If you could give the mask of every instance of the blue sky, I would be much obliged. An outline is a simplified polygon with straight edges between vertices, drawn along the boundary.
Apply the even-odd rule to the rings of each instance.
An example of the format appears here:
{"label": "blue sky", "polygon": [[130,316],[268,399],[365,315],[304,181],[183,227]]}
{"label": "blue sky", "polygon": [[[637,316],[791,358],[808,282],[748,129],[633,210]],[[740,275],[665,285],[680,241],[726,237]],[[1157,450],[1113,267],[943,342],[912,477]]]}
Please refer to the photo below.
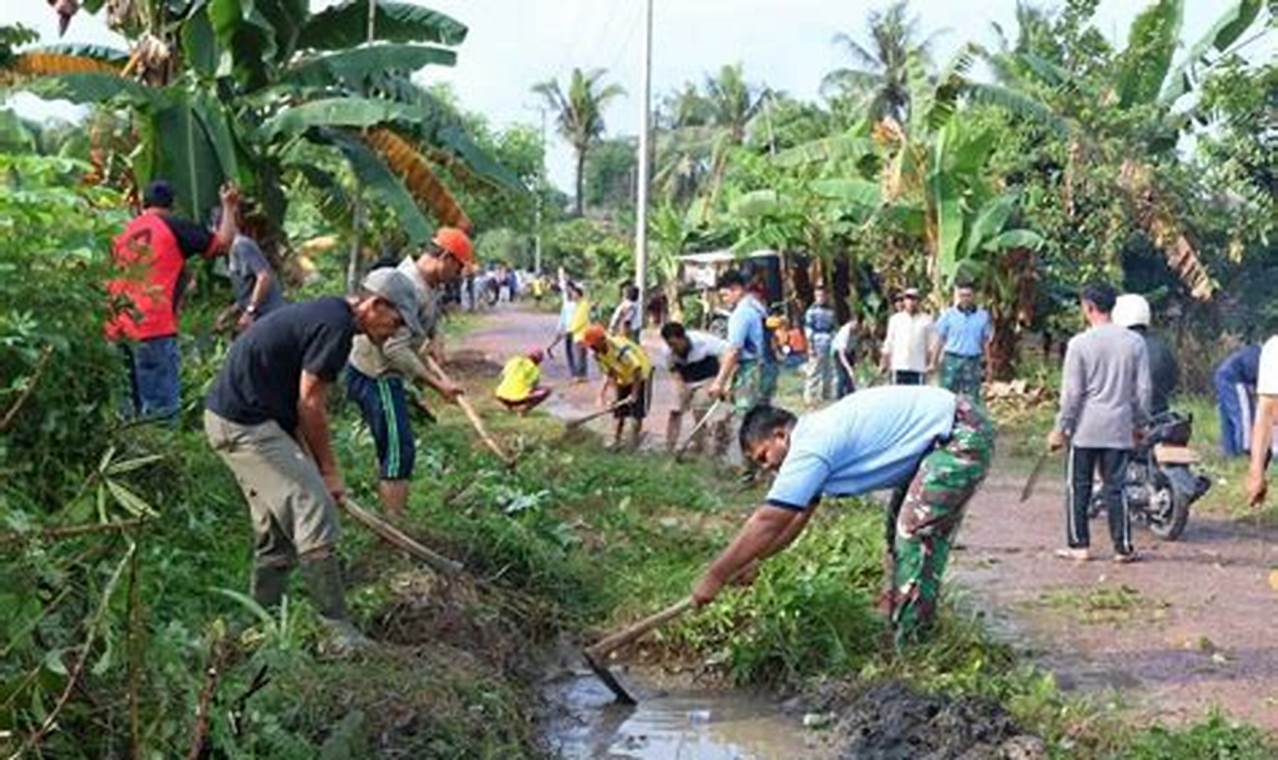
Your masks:
{"label": "blue sky", "polygon": [[[538,124],[537,99],[529,91],[532,84],[553,77],[564,79],[574,66],[607,68],[611,79],[625,87],[631,96],[616,100],[605,115],[610,133],[635,133],[639,120],[640,62],[643,0],[414,0],[455,17],[471,28],[454,68],[429,68],[420,75],[426,81],[450,81],[468,109],[484,113],[496,127],[516,122]],[[804,98],[815,98],[822,74],[846,62],[830,40],[840,30],[863,40],[867,9],[885,7],[888,2],[842,3],[829,0],[655,0],[653,97],[728,63],[743,61],[747,78]],[[936,41],[936,58],[942,62],[966,40],[992,42],[991,21],[1013,31],[1016,0],[986,0],[980,3],[945,0],[916,0],[911,4],[925,31],[949,30]],[[37,29],[46,43],[56,41],[56,19],[43,0],[4,0],[0,16],[4,23],[20,22]],[[1147,4],[1144,0],[1101,0],[1097,23],[1103,33],[1121,44],[1131,19]],[[1223,0],[1186,0],[1183,39],[1196,41],[1219,13]],[[73,21],[65,40],[122,46],[124,42],[107,30],[101,18],[80,14]],[[551,179],[565,189],[572,185],[572,160],[569,148],[552,135],[548,169]],[[71,108],[46,106],[23,96],[14,102],[26,115],[73,114]],[[1247,50],[1250,56],[1275,54],[1273,34]],[[312,0],[316,8],[332,4],[331,0]]]}

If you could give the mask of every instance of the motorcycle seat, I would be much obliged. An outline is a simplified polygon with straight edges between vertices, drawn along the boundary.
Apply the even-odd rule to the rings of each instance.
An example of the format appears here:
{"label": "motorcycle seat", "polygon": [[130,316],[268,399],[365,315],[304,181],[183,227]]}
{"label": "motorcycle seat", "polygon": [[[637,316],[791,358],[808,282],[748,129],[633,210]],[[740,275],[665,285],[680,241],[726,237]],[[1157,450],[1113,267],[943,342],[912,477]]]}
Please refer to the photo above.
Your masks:
{"label": "motorcycle seat", "polygon": [[1185,465],[1197,464],[1201,459],[1200,455],[1188,447],[1164,444],[1155,444],[1154,453],[1156,459],[1159,463]]}

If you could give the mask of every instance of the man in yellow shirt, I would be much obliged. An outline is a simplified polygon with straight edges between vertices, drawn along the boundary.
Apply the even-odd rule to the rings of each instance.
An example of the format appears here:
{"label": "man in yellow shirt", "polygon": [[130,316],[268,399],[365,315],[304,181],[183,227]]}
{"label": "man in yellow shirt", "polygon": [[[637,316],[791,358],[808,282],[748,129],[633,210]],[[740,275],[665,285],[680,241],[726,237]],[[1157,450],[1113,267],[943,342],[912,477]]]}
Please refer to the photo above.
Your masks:
{"label": "man in yellow shirt", "polygon": [[608,335],[604,327],[598,324],[591,324],[582,333],[582,343],[592,351],[604,377],[599,396],[599,406],[607,405],[607,392],[610,386],[615,386],[617,402],[622,402],[614,413],[615,421],[613,448],[620,447],[626,419],[632,419],[630,446],[632,450],[638,447],[644,418],[651,403],[653,365],[641,347],[626,337]]}
{"label": "man in yellow shirt", "polygon": [[501,380],[494,393],[497,399],[503,403],[506,407],[522,416],[545,400],[550,395],[551,389],[539,386],[540,374],[539,366],[545,356],[540,349],[532,349],[526,354],[513,357],[507,362],[502,371]]}

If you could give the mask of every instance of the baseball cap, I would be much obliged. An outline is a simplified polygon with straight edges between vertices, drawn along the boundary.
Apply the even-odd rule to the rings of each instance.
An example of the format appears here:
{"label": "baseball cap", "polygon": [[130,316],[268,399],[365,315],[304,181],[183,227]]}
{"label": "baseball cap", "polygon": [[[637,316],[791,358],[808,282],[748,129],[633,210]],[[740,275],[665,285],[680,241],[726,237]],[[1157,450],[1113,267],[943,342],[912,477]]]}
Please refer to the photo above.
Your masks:
{"label": "baseball cap", "polygon": [[373,270],[363,279],[362,286],[364,290],[385,300],[393,305],[405,323],[414,334],[420,334],[424,331],[418,315],[419,304],[414,286],[407,276],[393,268],[386,267]]}
{"label": "baseball cap", "polygon": [[905,297],[915,298],[919,298],[920,294],[919,289],[911,287],[904,290],[902,294]]}
{"label": "baseball cap", "polygon": [[432,242],[441,249],[457,258],[459,262],[465,266],[469,267],[474,265],[473,245],[469,237],[463,230],[453,227],[439,227],[434,236]]}
{"label": "baseball cap", "polygon": [[149,183],[146,187],[143,194],[143,207],[148,208],[152,207],[165,208],[172,208],[174,201],[174,191],[170,182],[163,179],[158,179]]}
{"label": "baseball cap", "polygon": [[596,323],[588,326],[582,333],[581,342],[586,346],[590,348],[596,348],[605,342],[606,332],[602,325]]}

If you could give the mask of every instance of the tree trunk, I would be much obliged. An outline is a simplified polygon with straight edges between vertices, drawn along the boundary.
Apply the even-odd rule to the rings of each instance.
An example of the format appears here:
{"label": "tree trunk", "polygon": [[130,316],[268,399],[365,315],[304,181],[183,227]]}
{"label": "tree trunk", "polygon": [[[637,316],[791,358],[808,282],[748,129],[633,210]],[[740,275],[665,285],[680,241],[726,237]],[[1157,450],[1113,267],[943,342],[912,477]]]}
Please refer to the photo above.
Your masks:
{"label": "tree trunk", "polygon": [[1199,257],[1196,248],[1187,236],[1168,199],[1159,192],[1150,166],[1129,158],[1120,166],[1119,185],[1127,195],[1138,222],[1148,238],[1163,252],[1168,265],[1177,276],[1195,300],[1209,301],[1218,287]]}
{"label": "tree trunk", "polygon": [[584,181],[584,168],[587,149],[583,146],[579,146],[577,152],[575,183],[575,212],[577,217],[583,216],[584,212],[584,195],[583,191]]}

